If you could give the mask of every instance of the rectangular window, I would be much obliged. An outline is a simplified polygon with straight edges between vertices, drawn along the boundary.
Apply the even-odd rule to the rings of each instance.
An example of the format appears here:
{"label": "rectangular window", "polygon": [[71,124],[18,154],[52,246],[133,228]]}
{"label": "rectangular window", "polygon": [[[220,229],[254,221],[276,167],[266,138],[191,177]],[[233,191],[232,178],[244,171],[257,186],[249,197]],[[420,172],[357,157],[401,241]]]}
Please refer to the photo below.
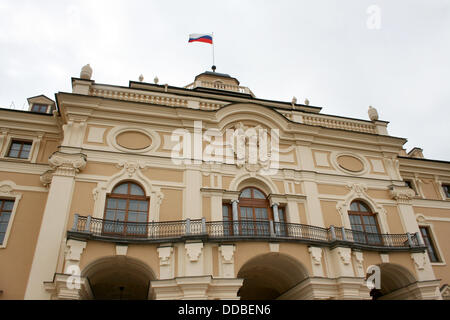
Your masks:
{"label": "rectangular window", "polygon": [[450,185],[445,184],[443,185],[442,185],[444,192],[447,198],[450,198]]}
{"label": "rectangular window", "polygon": [[276,231],[280,236],[286,236],[288,235],[287,231],[286,218],[286,212],[285,207],[280,207],[278,208],[279,224]]}
{"label": "rectangular window", "polygon": [[0,245],[3,244],[3,243],[6,233],[11,215],[14,204],[14,200],[8,200],[0,199]]}
{"label": "rectangular window", "polygon": [[37,104],[33,104],[32,109],[31,111],[34,112],[43,113],[47,113],[48,106],[47,105]]}
{"label": "rectangular window", "polygon": [[30,141],[26,141],[12,140],[11,145],[8,153],[8,157],[14,158],[27,159],[29,158],[30,150],[31,150],[32,142]]}
{"label": "rectangular window", "polygon": [[430,228],[429,227],[419,226],[421,233],[424,242],[427,247],[427,249],[429,256],[431,262],[439,262],[438,256],[437,253],[436,248],[432,239],[431,236]]}
{"label": "rectangular window", "polygon": [[228,236],[232,234],[232,230],[233,226],[232,211],[230,204],[223,204],[222,206],[223,226],[223,235]]}

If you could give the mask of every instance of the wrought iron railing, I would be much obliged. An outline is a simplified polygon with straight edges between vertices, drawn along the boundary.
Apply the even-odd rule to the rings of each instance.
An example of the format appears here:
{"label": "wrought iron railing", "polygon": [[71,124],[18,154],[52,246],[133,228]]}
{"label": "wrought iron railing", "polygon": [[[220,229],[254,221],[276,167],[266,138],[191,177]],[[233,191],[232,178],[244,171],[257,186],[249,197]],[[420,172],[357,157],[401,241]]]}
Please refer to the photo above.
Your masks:
{"label": "wrought iron railing", "polygon": [[230,241],[242,239],[255,239],[275,241],[297,241],[320,244],[328,246],[339,245],[377,249],[402,249],[421,248],[425,247],[419,234],[387,234],[369,233],[333,226],[326,228],[308,225],[276,222],[264,220],[218,221],[208,222],[204,219],[188,219],[180,221],[150,222],[146,223],[140,222],[117,221],[94,218],[90,216],[80,216],[76,213],[73,226],[69,232],[69,236],[118,241],[139,241],[160,242],[195,237],[206,238],[212,241]]}

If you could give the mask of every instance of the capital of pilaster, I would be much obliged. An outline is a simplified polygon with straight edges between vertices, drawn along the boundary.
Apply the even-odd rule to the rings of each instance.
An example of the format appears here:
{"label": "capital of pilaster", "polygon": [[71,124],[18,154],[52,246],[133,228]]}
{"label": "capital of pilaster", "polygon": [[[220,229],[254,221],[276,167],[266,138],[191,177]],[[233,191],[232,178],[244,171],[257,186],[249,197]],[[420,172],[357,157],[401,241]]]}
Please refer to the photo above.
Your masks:
{"label": "capital of pilaster", "polygon": [[79,153],[65,153],[57,151],[57,152],[53,153],[49,159],[49,164],[51,168],[55,171],[54,175],[67,176],[73,176],[81,170],[86,166],[87,158],[85,154]]}
{"label": "capital of pilaster", "polygon": [[390,195],[396,200],[400,203],[403,203],[408,204],[413,199],[415,195],[415,191],[412,189],[406,186],[392,186],[390,191]]}

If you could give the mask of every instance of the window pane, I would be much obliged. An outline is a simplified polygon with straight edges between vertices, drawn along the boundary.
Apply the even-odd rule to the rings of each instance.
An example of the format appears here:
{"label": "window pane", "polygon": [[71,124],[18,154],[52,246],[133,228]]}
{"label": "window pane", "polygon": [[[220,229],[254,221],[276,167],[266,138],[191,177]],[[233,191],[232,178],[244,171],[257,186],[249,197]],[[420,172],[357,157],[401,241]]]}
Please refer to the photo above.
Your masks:
{"label": "window pane", "polygon": [[129,203],[129,210],[139,210],[139,201],[137,200],[130,200]]}
{"label": "window pane", "polygon": [[137,212],[131,212],[131,210],[128,214],[128,221],[134,222],[138,221],[137,218],[139,213]]}
{"label": "window pane", "polygon": [[140,201],[139,202],[139,209],[140,211],[144,211],[146,214],[148,211],[148,201],[144,201],[142,200]]}
{"label": "window pane", "polygon": [[258,190],[257,189],[253,189],[254,194],[254,198],[259,199],[264,199],[266,198],[265,195]]}
{"label": "window pane", "polygon": [[228,207],[227,205],[223,205],[222,208],[223,221],[228,221],[229,219],[229,212]]}
{"label": "window pane", "polygon": [[117,194],[127,194],[128,192],[128,185],[129,184],[126,183],[122,184],[118,186],[114,189],[112,193]]}
{"label": "window pane", "polygon": [[8,157],[12,157],[17,158],[19,153],[19,152],[20,151],[16,150],[11,149],[8,155]]}
{"label": "window pane", "polygon": [[133,195],[145,196],[145,194],[141,187],[139,187],[139,186],[135,184],[131,184],[131,188],[130,193]]}
{"label": "window pane", "polygon": [[108,220],[115,220],[115,211],[113,210],[107,210],[105,214],[105,219]]}
{"label": "window pane", "polygon": [[20,158],[23,159],[28,159],[29,155],[29,149],[28,151],[26,150],[22,150],[21,155],[20,153]]}
{"label": "window pane", "polygon": [[8,225],[7,223],[0,223],[0,233],[3,233],[1,232],[5,233]]}
{"label": "window pane", "polygon": [[[3,211],[12,211],[14,205],[14,201],[2,201],[4,203],[3,207]],[[1,206],[1,201],[0,203]]]}
{"label": "window pane", "polygon": [[146,213],[142,213],[142,212],[138,214],[137,221],[140,222],[147,222],[147,215]]}
{"label": "window pane", "polygon": [[31,147],[31,144],[25,143],[24,142],[22,150],[25,151],[30,151]]}
{"label": "window pane", "polygon": [[284,208],[279,208],[278,211],[279,216],[279,220],[280,222],[284,222],[286,221],[285,216],[285,212]]}
{"label": "window pane", "polygon": [[370,212],[369,208],[363,203],[361,202],[359,202],[360,210],[362,212]]}
{"label": "window pane", "polygon": [[241,193],[240,197],[243,198],[251,198],[251,189],[249,188],[245,189],[241,192]]}
{"label": "window pane", "polygon": [[110,209],[116,209],[117,207],[117,199],[110,198],[108,199],[107,200],[107,208]]}
{"label": "window pane", "polygon": [[22,143],[13,142],[11,146],[11,150],[20,150],[21,148]]}
{"label": "window pane", "polygon": [[351,224],[361,224],[361,221],[360,216],[356,215],[349,215]]}
{"label": "window pane", "polygon": [[117,205],[119,209],[124,209],[126,208],[126,204],[127,200],[123,199],[118,199],[117,201]]}
{"label": "window pane", "polygon": [[0,215],[0,222],[5,222],[7,223],[9,221],[11,213],[9,212],[2,212]]}
{"label": "window pane", "polygon": [[352,202],[350,208],[351,211],[359,211],[358,207],[357,202]]}
{"label": "window pane", "polygon": [[125,213],[127,212],[120,210],[118,210],[116,214],[116,220],[123,221],[125,220]]}

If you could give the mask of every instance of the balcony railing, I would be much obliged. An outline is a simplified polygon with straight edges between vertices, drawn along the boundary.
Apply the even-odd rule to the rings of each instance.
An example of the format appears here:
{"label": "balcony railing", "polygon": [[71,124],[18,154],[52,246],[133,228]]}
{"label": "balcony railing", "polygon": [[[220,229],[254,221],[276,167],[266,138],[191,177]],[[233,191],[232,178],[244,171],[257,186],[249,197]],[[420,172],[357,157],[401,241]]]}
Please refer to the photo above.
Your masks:
{"label": "balcony railing", "polygon": [[254,95],[252,91],[247,87],[229,84],[227,84],[220,82],[215,82],[200,80],[198,80],[184,87],[187,89],[193,89],[199,87],[209,88],[219,90],[236,92],[246,94],[248,94],[254,97]]}
{"label": "balcony railing", "polygon": [[68,231],[68,236],[72,238],[92,239],[119,242],[160,242],[180,241],[196,238],[214,242],[221,242],[241,240],[286,241],[301,242],[325,246],[344,246],[372,250],[413,250],[422,251],[426,248],[419,234],[387,234],[369,233],[333,226],[325,228],[301,224],[283,223],[264,220],[260,221],[249,220],[233,221],[212,221],[207,223],[205,219],[159,222],[150,222],[146,223],[105,220],[76,214],[72,229]]}

